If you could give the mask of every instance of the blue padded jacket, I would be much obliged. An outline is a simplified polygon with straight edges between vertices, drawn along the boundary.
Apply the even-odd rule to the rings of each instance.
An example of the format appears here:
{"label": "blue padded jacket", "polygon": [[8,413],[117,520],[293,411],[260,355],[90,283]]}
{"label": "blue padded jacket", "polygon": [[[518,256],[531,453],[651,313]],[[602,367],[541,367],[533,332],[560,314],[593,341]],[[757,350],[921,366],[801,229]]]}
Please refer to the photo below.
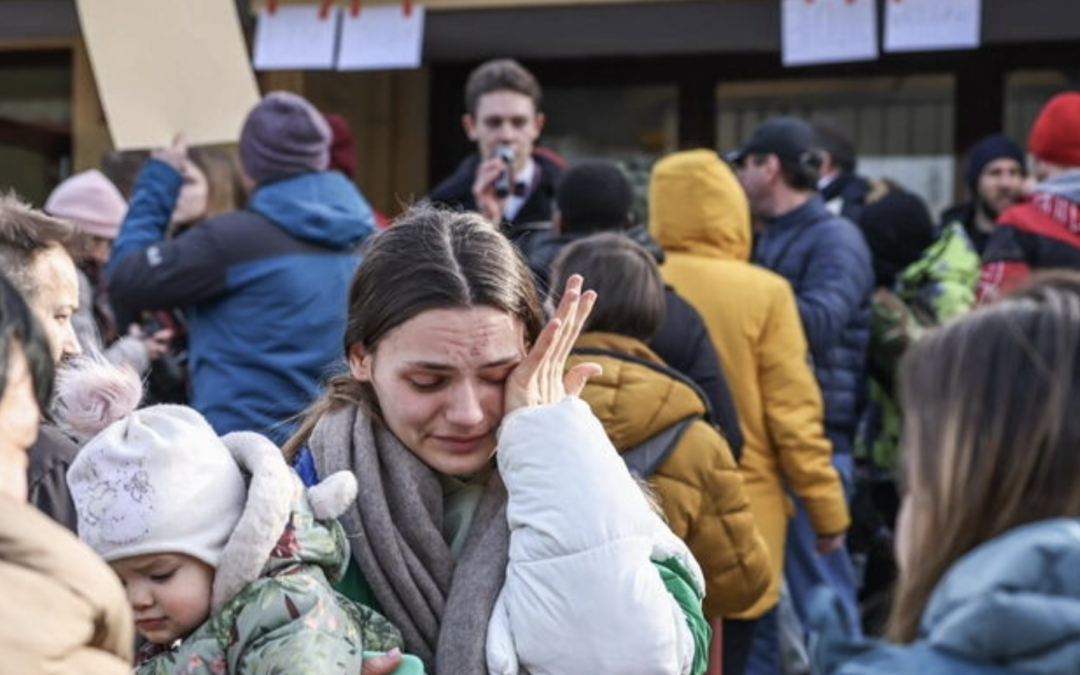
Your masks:
{"label": "blue padded jacket", "polygon": [[755,247],[753,261],[784,276],[792,285],[813,361],[813,366],[825,403],[826,429],[850,435],[856,427],[865,401],[866,362],[870,333],[870,303],[874,282],[870,252],[860,231],[853,223],[828,211],[820,196],[815,194],[802,206],[777,218],[769,220]]}
{"label": "blue padded jacket", "polygon": [[280,445],[296,426],[292,418],[316,398],[321,381],[341,363],[348,285],[359,261],[358,244],[375,229],[371,209],[352,183],[336,172],[307,173],[258,186],[247,208],[208,219],[173,240],[164,235],[182,182],[179,173],[163,162],[151,159],[141,172],[107,271],[109,296],[115,304],[129,311],[179,307],[186,313],[189,335],[189,392],[191,405],[204,414],[219,434],[248,429],[268,435]]}

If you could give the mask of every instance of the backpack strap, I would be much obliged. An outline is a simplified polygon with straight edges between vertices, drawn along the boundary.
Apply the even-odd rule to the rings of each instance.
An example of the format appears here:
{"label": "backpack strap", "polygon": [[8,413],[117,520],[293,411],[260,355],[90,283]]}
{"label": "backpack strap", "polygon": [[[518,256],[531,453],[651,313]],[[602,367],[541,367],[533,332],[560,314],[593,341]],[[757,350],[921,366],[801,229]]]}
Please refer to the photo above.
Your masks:
{"label": "backpack strap", "polygon": [[688,386],[696,393],[704,408],[704,414],[694,413],[678,421],[625,451],[621,455],[631,474],[640,479],[648,479],[676,447],[683,433],[694,421],[702,420],[715,428],[708,399],[697,384],[680,372],[665,365],[627,354],[603,348],[587,347],[575,347],[571,353],[582,356],[602,356],[614,358],[637,364],[663,374]]}
{"label": "backpack strap", "polygon": [[705,408],[705,412],[701,417],[712,426],[716,426],[711,405],[707,396],[698,384],[683,373],[666,365],[628,354],[604,348],[590,347],[574,347],[572,353],[576,355],[585,356],[591,355],[609,357],[633,363],[663,374],[682,383],[693,390]]}
{"label": "backpack strap", "polygon": [[687,417],[673,424],[654,435],[630,448],[621,455],[631,474],[640,479],[648,479],[671,453],[675,448],[682,435],[689,426],[702,417],[696,414]]}

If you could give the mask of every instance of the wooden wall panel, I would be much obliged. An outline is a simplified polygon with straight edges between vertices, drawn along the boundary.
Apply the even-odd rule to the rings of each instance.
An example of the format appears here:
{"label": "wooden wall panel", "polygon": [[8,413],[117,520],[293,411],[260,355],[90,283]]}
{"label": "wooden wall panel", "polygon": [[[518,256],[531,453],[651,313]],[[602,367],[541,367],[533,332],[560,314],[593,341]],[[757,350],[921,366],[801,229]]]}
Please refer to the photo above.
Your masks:
{"label": "wooden wall panel", "polygon": [[423,196],[427,189],[428,107],[428,75],[426,70],[412,71],[354,72],[308,72],[305,82],[305,95],[320,109],[342,115],[349,123],[355,137],[357,161],[357,184],[374,207],[389,217],[397,215],[403,207]]}
{"label": "wooden wall panel", "polygon": [[98,95],[96,83],[84,42],[79,38],[74,41],[72,51],[72,166],[74,172],[100,167],[103,155],[113,147],[103,108]]}

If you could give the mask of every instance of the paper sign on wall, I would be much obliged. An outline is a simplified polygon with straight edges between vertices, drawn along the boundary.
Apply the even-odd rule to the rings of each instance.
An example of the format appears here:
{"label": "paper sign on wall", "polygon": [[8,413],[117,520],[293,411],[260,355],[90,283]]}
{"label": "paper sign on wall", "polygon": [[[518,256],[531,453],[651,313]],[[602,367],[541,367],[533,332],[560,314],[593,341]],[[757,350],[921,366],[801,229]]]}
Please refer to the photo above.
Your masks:
{"label": "paper sign on wall", "polygon": [[343,17],[337,66],[338,70],[367,70],[417,68],[421,65],[425,14],[423,6],[413,6],[407,14],[400,5],[384,6],[364,6],[361,12],[355,16],[347,12]]}
{"label": "paper sign on wall", "polygon": [[335,64],[338,29],[341,11],[339,7],[332,7],[323,12],[319,5],[282,6],[271,12],[264,8],[258,14],[254,39],[252,62],[256,70],[295,69],[332,69]]}
{"label": "paper sign on wall", "polygon": [[183,131],[191,145],[236,142],[246,113],[260,100],[233,0],[154,0],[152,10],[144,0],[77,0],[81,27],[115,147],[122,150],[148,148],[169,144],[176,133]]}
{"label": "paper sign on wall", "polygon": [[878,55],[876,12],[876,0],[782,0],[782,63],[788,66],[868,60],[876,59]]}
{"label": "paper sign on wall", "polygon": [[891,52],[949,49],[969,49],[978,47],[980,42],[981,0],[888,0],[885,16],[884,49]]}

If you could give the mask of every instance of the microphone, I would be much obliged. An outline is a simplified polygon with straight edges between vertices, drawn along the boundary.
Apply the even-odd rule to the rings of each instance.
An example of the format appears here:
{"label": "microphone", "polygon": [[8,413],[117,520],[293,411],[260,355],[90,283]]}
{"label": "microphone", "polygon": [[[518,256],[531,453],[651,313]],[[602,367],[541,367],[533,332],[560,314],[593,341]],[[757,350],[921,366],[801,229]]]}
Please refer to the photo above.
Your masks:
{"label": "microphone", "polygon": [[503,144],[496,147],[495,151],[495,155],[505,163],[506,169],[499,174],[494,183],[494,188],[496,196],[500,199],[504,199],[510,195],[512,191],[511,186],[511,171],[515,158],[515,154],[513,148],[509,145]]}

